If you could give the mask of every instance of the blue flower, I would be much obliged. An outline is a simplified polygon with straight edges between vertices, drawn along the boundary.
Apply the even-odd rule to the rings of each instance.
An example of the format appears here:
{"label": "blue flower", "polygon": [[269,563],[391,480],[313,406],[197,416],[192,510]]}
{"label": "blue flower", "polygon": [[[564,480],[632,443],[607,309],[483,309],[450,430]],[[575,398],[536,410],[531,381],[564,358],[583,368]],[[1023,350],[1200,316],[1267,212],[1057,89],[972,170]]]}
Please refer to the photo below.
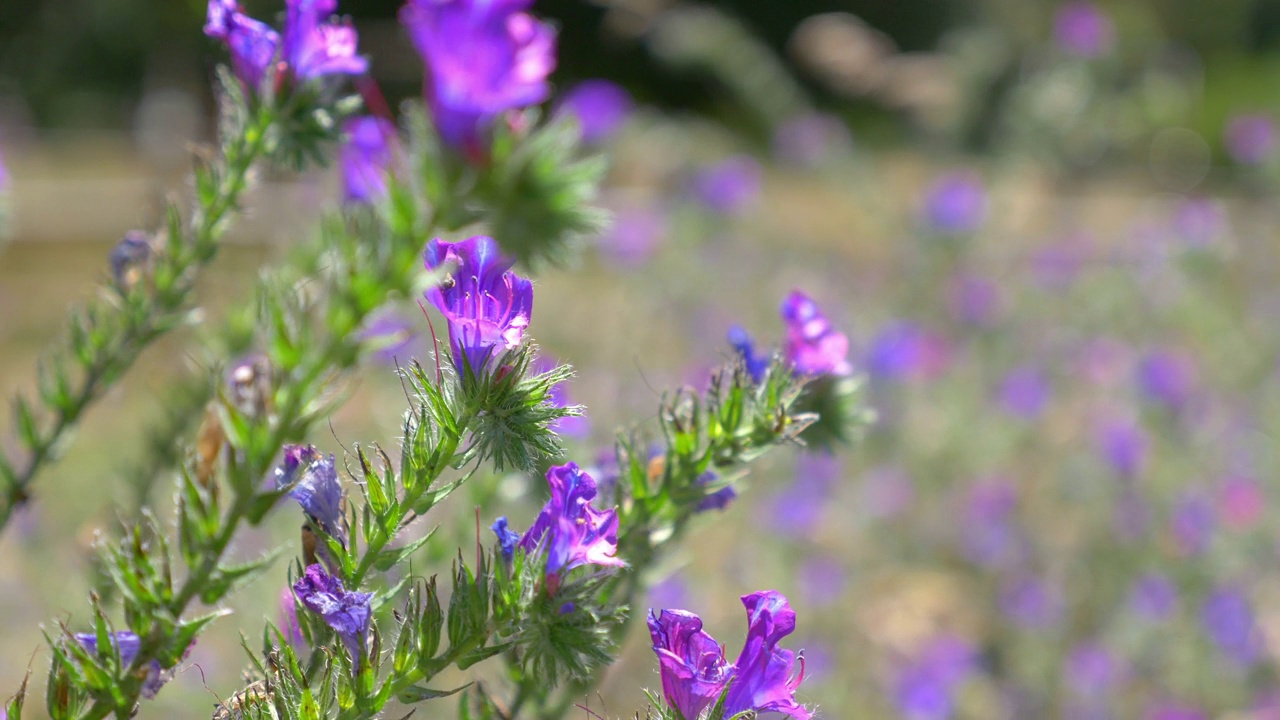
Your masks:
{"label": "blue flower", "polygon": [[501,516],[496,519],[491,528],[497,537],[503,558],[509,562],[513,559],[514,551],[520,540],[520,535],[510,529],[507,517]]}
{"label": "blue flower", "polygon": [[333,629],[349,650],[354,664],[359,666],[370,623],[370,601],[372,593],[346,591],[340,579],[327,573],[321,565],[314,564],[306,568],[303,576],[293,586],[294,593],[303,606],[319,615],[326,624]]}
{"label": "blue flower", "polygon": [[323,456],[313,445],[287,445],[284,449],[284,463],[275,470],[276,489],[290,488],[289,495],[298,502],[308,517],[326,533],[345,543],[345,534],[342,528],[343,512],[342,507],[343,493],[336,469],[334,455]]}
{"label": "blue flower", "polygon": [[495,350],[504,351],[519,347],[530,321],[533,302],[532,283],[511,271],[512,261],[502,256],[496,243],[489,237],[478,236],[454,243],[434,239],[428,245],[424,256],[427,269],[449,268],[450,275],[443,285],[427,290],[426,297],[446,318],[455,366],[463,373],[467,368],[479,376]]}
{"label": "blue flower", "polygon": [[[118,654],[122,668],[129,668],[141,649],[141,639],[137,634],[130,631],[118,631],[110,634],[111,643]],[[161,687],[173,677],[172,671],[164,671],[157,660],[152,660],[145,665],[146,675],[141,688],[142,695],[149,699],[154,697]],[[101,654],[95,633],[76,633],[73,638],[89,653],[95,655]]]}
{"label": "blue flower", "polygon": [[746,369],[756,384],[761,383],[769,366],[770,358],[766,353],[756,353],[754,340],[742,326],[734,325],[728,332],[727,340],[742,360]]}
{"label": "blue flower", "polygon": [[344,124],[344,132],[347,138],[339,153],[339,160],[343,174],[345,199],[350,202],[361,203],[377,202],[387,194],[387,175],[398,137],[395,126],[385,119],[369,116],[351,118]]}

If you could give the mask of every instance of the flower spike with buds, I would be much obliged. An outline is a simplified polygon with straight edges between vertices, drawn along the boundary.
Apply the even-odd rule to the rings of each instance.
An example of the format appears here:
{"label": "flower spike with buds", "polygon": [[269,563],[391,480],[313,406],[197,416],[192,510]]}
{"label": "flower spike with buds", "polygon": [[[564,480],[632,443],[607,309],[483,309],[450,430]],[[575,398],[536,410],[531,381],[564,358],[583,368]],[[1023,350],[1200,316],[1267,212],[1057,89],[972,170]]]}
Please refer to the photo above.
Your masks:
{"label": "flower spike with buds", "polygon": [[364,73],[368,66],[367,60],[356,54],[357,33],[350,25],[326,21],[337,9],[337,0],[286,0],[286,18],[283,38],[267,25],[243,14],[235,0],[210,0],[204,33],[208,36],[226,42],[237,77],[249,87],[258,87],[274,60],[282,64],[281,70],[290,74],[298,83],[329,75],[355,75]]}
{"label": "flower spike with buds", "polygon": [[[141,639],[137,634],[129,631],[116,631],[109,636],[112,644],[119,655],[122,667],[130,666],[141,648]],[[153,660],[146,665],[146,675],[142,685],[142,695],[149,699],[154,698],[160,688],[172,678],[173,673],[164,671],[158,661]],[[73,638],[90,654],[99,654],[97,635],[93,633],[76,633]]]}

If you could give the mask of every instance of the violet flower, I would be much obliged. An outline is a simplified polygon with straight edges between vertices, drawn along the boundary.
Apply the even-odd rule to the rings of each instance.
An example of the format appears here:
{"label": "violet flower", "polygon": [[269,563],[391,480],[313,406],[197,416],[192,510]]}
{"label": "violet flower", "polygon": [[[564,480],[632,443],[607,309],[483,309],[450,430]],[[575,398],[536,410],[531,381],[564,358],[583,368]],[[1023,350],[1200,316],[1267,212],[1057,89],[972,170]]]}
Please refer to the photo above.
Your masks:
{"label": "violet flower", "polygon": [[728,332],[727,339],[744,365],[754,383],[758,384],[763,380],[770,363],[770,356],[766,353],[758,353],[755,348],[754,340],[742,326],[734,325]]}
{"label": "violet flower", "polygon": [[425,91],[437,130],[448,145],[474,153],[483,153],[484,137],[500,114],[544,102],[551,90],[546,78],[555,67],[555,30],[525,12],[533,0],[410,0],[399,14],[426,66]]}
{"label": "violet flower", "polygon": [[722,215],[732,215],[742,213],[757,198],[761,189],[761,171],[759,163],[747,156],[735,156],[724,160],[701,171],[695,177],[693,183],[693,191],[696,198],[709,209]]}
{"label": "violet flower", "polygon": [[1197,370],[1194,358],[1188,353],[1181,351],[1159,351],[1147,355],[1140,363],[1137,371],[1139,388],[1147,399],[1172,409],[1179,409],[1189,400],[1195,388],[1197,380]]}
{"label": "violet flower", "polygon": [[372,203],[381,200],[387,194],[387,175],[399,140],[395,126],[387,120],[371,116],[362,116],[349,119],[344,126],[345,141],[339,152],[339,161],[343,175],[345,200],[355,203]]}
{"label": "violet flower", "polygon": [[1065,674],[1068,687],[1079,697],[1094,700],[1105,696],[1118,684],[1122,674],[1121,665],[1115,654],[1099,642],[1084,642],[1073,648],[1066,660]]}
{"label": "violet flower", "polygon": [[972,646],[960,638],[952,636],[941,636],[930,641],[918,657],[900,671],[896,679],[893,691],[894,702],[907,720],[945,720],[952,716],[957,688],[967,680],[976,667],[976,655]]}
{"label": "violet flower", "polygon": [[1266,497],[1262,487],[1254,478],[1234,476],[1224,480],[1219,490],[1218,503],[1220,512],[1227,524],[1239,528],[1250,526],[1260,519],[1265,509]]}
{"label": "violet flower", "polygon": [[1120,475],[1125,478],[1132,478],[1137,476],[1145,466],[1149,443],[1146,435],[1140,427],[1134,423],[1118,419],[1104,422],[1099,428],[1096,437],[1098,449],[1104,460]]}
{"label": "violet flower", "polygon": [[447,267],[450,273],[445,283],[426,291],[426,298],[440,310],[447,320],[453,360],[460,373],[481,374],[496,349],[500,352],[518,348],[530,321],[533,303],[532,282],[510,271],[514,262],[502,256],[496,242],[489,237],[476,236],[456,243],[435,239],[428,244],[425,254],[426,267],[430,270]]}
{"label": "violet flower", "polygon": [[340,579],[331,575],[319,564],[314,564],[306,568],[303,576],[293,586],[293,591],[303,606],[319,615],[325,623],[331,627],[351,653],[353,664],[359,667],[370,624],[370,601],[372,593],[346,591]]}
{"label": "violet flower", "polygon": [[[137,634],[130,631],[116,631],[110,635],[111,642],[119,656],[122,669],[130,667],[141,649],[141,639]],[[160,688],[172,678],[173,672],[162,669],[158,660],[152,660],[146,664],[146,675],[141,688],[142,696],[148,699],[154,698]],[[98,646],[97,635],[93,633],[76,633],[73,638],[91,655],[100,655],[101,651]]]}
{"label": "violet flower", "polygon": [[281,591],[279,598],[279,609],[280,627],[286,642],[291,646],[296,648],[305,646],[305,638],[298,623],[296,611],[296,605],[292,588],[285,586]]}
{"label": "violet flower", "polygon": [[795,630],[795,614],[784,596],[775,591],[762,591],[741,597],[748,614],[749,628],[744,646],[735,664],[726,663],[723,649],[704,631],[697,615],[679,610],[650,611],[648,621],[655,652],[659,659],[664,697],[689,720],[693,720],[725,694],[724,716],[729,717],[747,711],[759,713],[775,712],[800,720],[809,720],[813,714],[795,701],[794,694],[804,677],[804,659],[800,657],[800,673],[793,677],[791,673],[797,657],[794,653],[777,647],[779,641]]}
{"label": "violet flower", "polygon": [[284,461],[275,471],[276,489],[289,488],[289,495],[298,502],[308,517],[326,533],[345,543],[345,534],[342,529],[343,513],[343,492],[337,473],[334,455],[330,454],[326,457],[312,445],[286,445],[284,449]]}
{"label": "violet flower", "polygon": [[950,313],[956,320],[975,327],[989,327],[995,324],[1003,309],[1003,303],[999,288],[991,279],[970,275],[958,275],[953,277],[949,287],[948,302]]}
{"label": "violet flower", "polygon": [[612,208],[614,219],[607,231],[598,240],[602,255],[614,265],[625,268],[640,267],[652,257],[668,232],[666,214],[660,206],[636,203],[622,203]]}
{"label": "violet flower", "polygon": [[1216,524],[1216,516],[1212,502],[1205,494],[1195,491],[1187,491],[1175,504],[1170,522],[1170,527],[1173,538],[1180,552],[1185,556],[1199,555],[1208,549]]}
{"label": "violet flower", "polygon": [[1232,117],[1226,127],[1224,134],[1224,142],[1228,153],[1235,162],[1244,165],[1261,165],[1271,159],[1275,151],[1277,136],[1275,124],[1270,117],[1260,114],[1245,114]]}
{"label": "violet flower", "polygon": [[618,522],[616,509],[600,510],[590,504],[597,494],[596,481],[572,462],[565,465],[551,467],[547,472],[546,478],[551,489],[551,497],[533,524],[520,540],[519,546],[528,553],[541,548],[547,555],[546,573],[548,578],[561,575],[584,564],[620,567],[627,563],[616,557]]}
{"label": "violet flower", "polygon": [[1033,420],[1039,417],[1050,399],[1051,388],[1042,371],[1032,366],[1024,366],[1013,370],[1005,378],[1000,388],[1000,403],[1006,412],[1025,420]]}
{"label": "violet flower", "polygon": [[1097,57],[1109,51],[1113,43],[1113,28],[1110,18],[1093,3],[1083,0],[1077,0],[1061,5],[1054,18],[1053,33],[1058,46],[1068,53],[1085,58]]}
{"label": "violet flower", "polygon": [[[724,510],[737,496],[737,492],[732,485],[726,485],[702,498],[695,507],[695,512],[705,512],[711,510]],[[696,480],[697,484],[703,486],[715,483],[720,478],[716,472],[709,470],[700,475]]]}
{"label": "violet flower", "polygon": [[1138,579],[1134,584],[1129,594],[1128,604],[1134,613],[1146,619],[1160,621],[1169,618],[1176,609],[1178,600],[1177,589],[1167,577],[1157,573],[1150,573]]}
{"label": "violet flower", "polygon": [[501,554],[506,562],[511,562],[514,556],[514,551],[521,538],[520,534],[510,529],[508,520],[506,516],[500,516],[494,522],[491,528],[497,538],[499,545]]}
{"label": "violet flower", "polygon": [[924,198],[923,217],[928,226],[937,232],[948,235],[962,235],[975,232],[983,225],[987,211],[987,195],[984,187],[977,175],[969,172],[960,171],[942,175],[929,187]]}
{"label": "violet flower", "polygon": [[592,79],[577,84],[562,97],[557,105],[556,114],[572,116],[577,120],[583,142],[595,144],[608,140],[626,121],[633,109],[633,103],[627,91],[615,83],[600,79]]}
{"label": "violet flower", "polygon": [[368,67],[368,60],[356,54],[358,33],[349,25],[329,21],[337,8],[337,0],[286,0],[286,14],[283,38],[270,27],[243,14],[235,0],[210,0],[204,33],[209,37],[223,41],[228,46],[236,75],[250,88],[257,88],[275,61],[282,63],[280,70],[289,72],[294,80],[303,82],[329,75],[351,75],[364,73]]}
{"label": "violet flower", "polygon": [[787,335],[783,350],[786,359],[796,373],[802,375],[849,375],[852,371],[852,367],[847,358],[849,344],[847,336],[835,330],[828,319],[809,296],[798,290],[794,290],[784,300],[781,307],[781,315],[787,327]]}
{"label": "violet flower", "polygon": [[419,338],[415,326],[394,312],[386,311],[375,315],[369,318],[355,336],[371,350],[372,356],[379,361],[388,365],[394,365],[400,360],[408,356]]}
{"label": "violet flower", "polygon": [[4,161],[3,154],[0,152],[0,195],[8,191],[11,181],[11,177],[8,169]]}
{"label": "violet flower", "polygon": [[1236,590],[1229,588],[1219,588],[1212,593],[1202,605],[1200,619],[1206,631],[1217,646],[1232,661],[1243,666],[1251,665],[1258,657],[1262,648],[1253,611],[1247,598]]}
{"label": "violet flower", "polygon": [[1016,486],[1006,478],[997,477],[977,483],[968,492],[962,517],[962,546],[965,556],[971,561],[985,568],[1011,567],[1022,557],[1023,543],[1021,534],[1013,522],[1018,503],[1018,494]]}
{"label": "violet flower", "polygon": [[[591,424],[589,419],[585,414],[564,417],[554,420],[548,425],[549,429],[562,436],[581,439],[590,436]],[[554,383],[551,388],[547,401],[550,406],[558,408],[564,408],[574,405],[568,392],[568,380]],[[542,374],[557,368],[558,362],[550,356],[543,355],[536,360],[533,366],[534,373]]]}

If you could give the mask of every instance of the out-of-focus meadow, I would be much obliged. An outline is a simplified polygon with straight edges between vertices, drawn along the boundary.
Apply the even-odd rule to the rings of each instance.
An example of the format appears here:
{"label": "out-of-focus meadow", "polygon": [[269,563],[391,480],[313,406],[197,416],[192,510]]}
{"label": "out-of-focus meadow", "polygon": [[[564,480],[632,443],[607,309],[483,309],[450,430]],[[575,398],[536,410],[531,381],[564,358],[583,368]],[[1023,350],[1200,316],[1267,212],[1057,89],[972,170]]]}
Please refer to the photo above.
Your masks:
{"label": "out-of-focus meadow", "polygon": [[[830,456],[785,451],[754,467],[737,502],[707,515],[651,596],[651,606],[693,609],[735,654],[743,628],[738,596],[762,588],[780,589],[795,605],[808,674],[798,696],[829,718],[1280,718],[1280,456],[1272,446],[1280,430],[1280,249],[1276,229],[1279,6],[1272,2],[1032,2],[802,3],[776,18],[757,4],[624,0],[597,6],[563,0],[534,10],[563,20],[558,112],[577,112],[612,166],[603,202],[615,223],[572,267],[539,274],[531,334],[544,349],[579,368],[568,395],[588,407],[589,435],[569,440],[572,455],[589,464],[623,424],[653,417],[664,389],[705,382],[709,368],[734,357],[726,336],[736,324],[775,348],[784,334],[777,305],[791,288],[804,288],[847,335],[877,418],[859,442]],[[208,138],[206,83],[214,52],[199,37],[200,8],[185,2],[134,31],[144,44],[164,27],[179,34],[99,85],[45,66],[57,93],[32,90],[42,76],[17,54],[58,27],[10,6],[0,49],[0,140],[12,178],[9,244],[0,250],[0,393],[24,389],[68,309],[107,272],[106,255],[126,229],[155,222],[164,193],[180,192],[188,141]],[[92,536],[135,503],[131,469],[144,460],[146,428],[163,415],[165,380],[199,360],[181,352],[195,327],[163,342],[88,416],[67,456],[36,485],[36,500],[0,539],[0,695],[14,691],[29,666],[42,675],[40,623],[83,623]],[[263,264],[281,261],[289,244],[314,234],[315,208],[337,198],[332,176],[265,177],[230,245],[204,279],[194,324],[216,324],[222,308],[245,297]],[[280,587],[261,581],[235,598],[236,614],[194,649],[185,670],[139,717],[196,717],[245,665],[233,627],[253,637],[277,612]],[[317,445],[395,439],[405,398],[390,363],[365,366]],[[395,3],[350,6],[390,97],[412,91],[414,59],[388,17]],[[629,718],[659,678],[640,626],[591,709]],[[465,498],[442,512],[441,559],[475,532]],[[522,478],[492,478],[498,499],[485,517],[540,500]],[[423,312],[409,302],[386,311],[412,333],[400,358],[429,347]],[[297,528],[284,518],[237,546],[245,558],[296,539]],[[94,3],[97,19],[138,11],[123,3]],[[128,31],[109,24],[97,37],[108,48]],[[170,492],[164,479],[151,492],[162,504]],[[603,75],[625,87],[576,81]],[[914,31],[909,18],[935,11]]]}

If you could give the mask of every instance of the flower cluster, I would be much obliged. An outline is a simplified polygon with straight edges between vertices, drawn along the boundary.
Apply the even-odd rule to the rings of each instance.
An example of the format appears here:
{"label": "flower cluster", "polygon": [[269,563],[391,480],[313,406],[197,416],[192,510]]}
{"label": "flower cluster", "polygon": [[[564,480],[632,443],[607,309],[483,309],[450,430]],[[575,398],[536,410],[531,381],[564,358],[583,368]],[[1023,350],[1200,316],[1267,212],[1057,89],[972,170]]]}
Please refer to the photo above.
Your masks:
{"label": "flower cluster", "polygon": [[[814,714],[795,701],[794,693],[804,678],[804,660],[790,651],[779,648],[778,643],[795,630],[796,617],[786,598],[776,591],[761,591],[741,597],[748,615],[748,633],[742,650],[734,664],[727,663],[723,648],[702,629],[702,621],[697,615],[683,610],[650,610],[648,620],[654,650],[659,659],[664,697],[688,720],[697,720],[703,712],[724,698],[724,718],[748,711],[781,713],[797,720],[809,720]],[[793,676],[792,671],[797,658],[800,663],[800,672]]]}
{"label": "flower cluster", "polygon": [[329,75],[355,75],[365,73],[368,67],[368,61],[357,54],[357,33],[350,25],[330,21],[337,8],[337,0],[286,0],[286,15],[283,37],[269,26],[242,13],[236,0],[209,0],[205,34],[226,44],[231,54],[233,68],[238,78],[250,88],[258,88],[270,72],[277,78],[289,77],[299,84]]}

